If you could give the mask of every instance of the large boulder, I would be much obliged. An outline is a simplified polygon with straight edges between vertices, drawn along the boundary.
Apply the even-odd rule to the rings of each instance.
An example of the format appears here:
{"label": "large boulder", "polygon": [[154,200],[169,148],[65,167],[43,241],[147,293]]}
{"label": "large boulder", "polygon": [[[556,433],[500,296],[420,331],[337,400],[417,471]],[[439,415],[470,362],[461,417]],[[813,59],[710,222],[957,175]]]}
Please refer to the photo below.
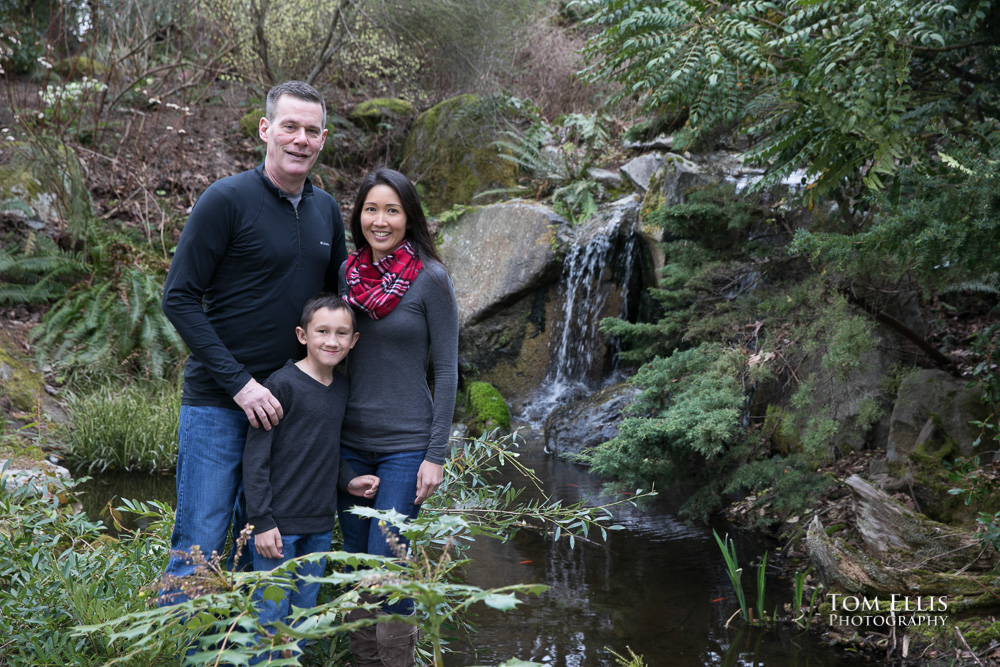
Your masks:
{"label": "large boulder", "polygon": [[564,405],[553,412],[545,422],[545,452],[559,455],[570,455],[580,453],[583,449],[597,446],[612,439],[617,435],[618,427],[622,419],[622,411],[629,405],[635,402],[640,390],[626,381],[605,388],[589,397]]}
{"label": "large boulder", "polygon": [[448,209],[457,204],[469,204],[476,195],[489,191],[509,191],[516,186],[517,164],[502,157],[494,142],[503,137],[500,125],[504,110],[483,98],[469,94],[445,100],[420,115],[414,123],[404,144],[402,171],[418,182],[422,201],[432,215]]}
{"label": "large boulder", "polygon": [[451,273],[458,306],[461,327],[474,324],[516,302],[543,285],[557,281],[561,267],[561,247],[567,242],[567,222],[551,209],[542,205],[519,200],[514,200],[468,212],[439,232],[440,252]]}
{"label": "large boulder", "polygon": [[912,452],[925,445],[938,450],[945,448],[969,457],[976,453],[972,445],[979,436],[981,430],[969,422],[976,420],[985,420],[988,414],[975,389],[967,387],[967,383],[940,370],[922,369],[909,374],[901,381],[890,419],[887,453],[888,460],[892,463],[904,461]]}

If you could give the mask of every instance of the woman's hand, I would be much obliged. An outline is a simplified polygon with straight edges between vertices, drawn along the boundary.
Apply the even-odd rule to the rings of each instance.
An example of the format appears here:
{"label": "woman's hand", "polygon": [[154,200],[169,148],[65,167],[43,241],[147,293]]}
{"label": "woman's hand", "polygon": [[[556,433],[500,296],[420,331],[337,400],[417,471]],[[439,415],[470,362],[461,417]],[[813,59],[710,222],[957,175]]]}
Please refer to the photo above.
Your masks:
{"label": "woman's hand", "polygon": [[416,483],[416,497],[414,504],[419,505],[432,496],[440,485],[443,479],[443,465],[434,463],[424,460],[421,465],[418,471]]}

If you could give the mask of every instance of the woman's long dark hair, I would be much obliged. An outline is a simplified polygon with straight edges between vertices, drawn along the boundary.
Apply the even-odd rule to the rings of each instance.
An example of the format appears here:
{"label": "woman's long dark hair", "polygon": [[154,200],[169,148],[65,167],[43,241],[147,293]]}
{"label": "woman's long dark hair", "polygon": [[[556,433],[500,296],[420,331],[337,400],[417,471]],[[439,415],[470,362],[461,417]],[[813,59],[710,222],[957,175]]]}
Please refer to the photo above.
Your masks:
{"label": "woman's long dark hair", "polygon": [[398,196],[406,218],[407,227],[405,233],[405,239],[409,241],[415,250],[416,256],[422,259],[429,258],[443,265],[443,261],[434,247],[427,220],[414,187],[410,180],[400,172],[384,167],[379,167],[368,174],[361,183],[350,218],[350,227],[355,247],[359,250],[369,245],[364,236],[361,226],[361,216],[369,191],[377,185],[385,185],[393,189]]}

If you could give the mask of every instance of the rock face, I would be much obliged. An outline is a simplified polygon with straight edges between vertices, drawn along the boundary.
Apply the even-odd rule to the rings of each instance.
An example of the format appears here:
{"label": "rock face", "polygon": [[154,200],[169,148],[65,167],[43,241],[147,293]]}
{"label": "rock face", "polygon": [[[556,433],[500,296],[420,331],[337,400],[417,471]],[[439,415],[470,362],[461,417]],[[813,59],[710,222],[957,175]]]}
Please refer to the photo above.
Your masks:
{"label": "rock face", "polygon": [[910,373],[902,380],[891,416],[886,458],[892,463],[903,461],[911,453],[922,445],[929,443],[937,449],[952,445],[965,456],[983,452],[972,449],[972,444],[979,435],[979,429],[968,422],[986,419],[987,413],[975,389],[965,387],[967,383],[939,370],[925,369]]}
{"label": "rock face", "polygon": [[420,115],[414,123],[404,145],[402,171],[417,183],[421,190],[422,201],[432,215],[448,209],[453,205],[474,202],[475,195],[492,190],[511,190],[516,184],[517,164],[501,157],[493,142],[502,137],[495,114],[502,112],[486,101],[474,95],[463,95],[442,102]]}
{"label": "rock face", "polygon": [[623,382],[608,387],[587,398],[560,407],[551,414],[545,425],[546,452],[556,454],[576,454],[588,447],[593,447],[613,439],[617,434],[618,426],[622,420],[622,411],[635,400],[640,390],[627,383]]}
{"label": "rock face", "polygon": [[568,241],[568,229],[566,221],[548,207],[519,200],[514,200],[469,212],[439,232],[440,252],[451,273],[457,301],[461,328],[475,324],[520,300],[530,293],[557,280],[561,267],[561,249]]}

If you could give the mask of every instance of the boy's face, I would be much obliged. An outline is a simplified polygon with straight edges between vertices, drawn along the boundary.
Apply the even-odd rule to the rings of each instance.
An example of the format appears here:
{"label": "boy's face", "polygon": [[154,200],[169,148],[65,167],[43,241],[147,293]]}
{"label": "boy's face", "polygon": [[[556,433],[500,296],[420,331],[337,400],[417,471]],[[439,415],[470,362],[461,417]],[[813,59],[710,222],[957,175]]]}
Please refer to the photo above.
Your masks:
{"label": "boy's face", "polygon": [[332,367],[341,362],[355,344],[359,334],[353,330],[350,314],[344,309],[319,308],[313,314],[305,332],[301,327],[295,327],[298,340],[307,347],[307,357],[319,365]]}

